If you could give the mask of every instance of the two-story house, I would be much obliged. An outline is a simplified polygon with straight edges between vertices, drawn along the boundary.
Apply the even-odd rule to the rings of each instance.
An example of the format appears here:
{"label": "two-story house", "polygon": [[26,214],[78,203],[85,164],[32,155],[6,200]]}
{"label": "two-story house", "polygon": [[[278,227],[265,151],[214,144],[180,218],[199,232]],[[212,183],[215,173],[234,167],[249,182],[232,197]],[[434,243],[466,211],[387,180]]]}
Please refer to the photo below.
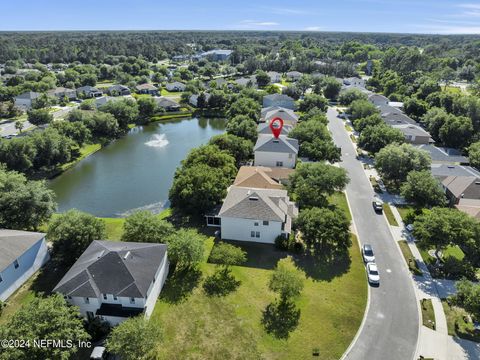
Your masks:
{"label": "two-story house", "polygon": [[298,140],[290,138],[284,136],[280,136],[277,138],[272,135],[259,135],[256,143],[254,147],[254,165],[256,166],[279,167],[294,168],[296,164],[299,148]]}
{"label": "two-story house", "polygon": [[292,221],[298,214],[298,208],[290,200],[285,189],[261,189],[232,186],[229,191],[217,216],[221,219],[221,238],[227,240],[250,241],[264,243],[274,243],[277,236],[289,236],[292,230]]}
{"label": "two-story house", "polygon": [[163,244],[126,242],[100,241],[93,241],[56,286],[53,291],[63,294],[68,303],[79,307],[81,314],[87,318],[99,317],[112,325],[116,325],[131,316],[135,316],[143,313],[147,318],[151,315],[168,273],[167,245]]}

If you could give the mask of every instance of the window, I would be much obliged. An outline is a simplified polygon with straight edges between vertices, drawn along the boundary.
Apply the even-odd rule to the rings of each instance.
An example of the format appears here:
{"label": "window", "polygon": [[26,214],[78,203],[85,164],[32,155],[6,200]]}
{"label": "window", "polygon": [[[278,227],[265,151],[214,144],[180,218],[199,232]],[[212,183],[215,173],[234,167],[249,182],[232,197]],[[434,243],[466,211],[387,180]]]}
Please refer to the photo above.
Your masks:
{"label": "window", "polygon": [[290,160],[293,156],[293,154],[291,152],[289,155]]}
{"label": "window", "polygon": [[89,304],[90,302],[89,297],[85,297],[84,300],[85,304]]}
{"label": "window", "polygon": [[254,226],[259,226],[259,223],[258,222],[254,222]]}
{"label": "window", "polygon": [[116,302],[118,300],[117,296],[113,295],[113,298]]}
{"label": "window", "polygon": [[251,231],[251,237],[255,237],[255,231]]}
{"label": "window", "polygon": [[283,162],[279,161],[277,161],[276,164],[277,167],[282,167],[283,166]]}
{"label": "window", "polygon": [[257,231],[256,234],[256,238],[260,238],[260,232]]}
{"label": "window", "polygon": [[263,225],[265,226],[269,226],[269,221],[263,221]]}
{"label": "window", "polygon": [[135,298],[131,297],[133,298],[130,298],[130,303],[133,304],[135,303]]}
{"label": "window", "polygon": [[19,266],[18,260],[14,260],[14,267],[16,270]]}
{"label": "window", "polygon": [[3,280],[3,279],[0,274],[0,282],[4,281]]}
{"label": "window", "polygon": [[106,300],[107,300],[107,294],[103,294],[103,299]]}

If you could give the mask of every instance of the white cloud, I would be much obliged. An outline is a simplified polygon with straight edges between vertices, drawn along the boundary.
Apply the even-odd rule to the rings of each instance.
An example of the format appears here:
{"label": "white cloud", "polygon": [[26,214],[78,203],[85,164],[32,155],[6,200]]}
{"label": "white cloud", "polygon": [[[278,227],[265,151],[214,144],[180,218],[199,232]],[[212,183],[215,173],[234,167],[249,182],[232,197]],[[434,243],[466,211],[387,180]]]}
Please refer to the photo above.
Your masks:
{"label": "white cloud", "polygon": [[480,4],[472,3],[467,3],[463,4],[459,4],[458,7],[464,10],[459,14],[457,14],[457,16],[464,17],[480,17]]}
{"label": "white cloud", "polygon": [[240,22],[241,26],[246,27],[264,27],[277,26],[280,24],[279,23],[271,21],[264,21],[248,20],[244,20]]}
{"label": "white cloud", "polygon": [[413,25],[417,28],[422,29],[422,32],[425,32],[435,34],[442,34],[446,35],[451,34],[480,34],[480,26],[452,25],[443,25],[445,26],[437,25]]}
{"label": "white cloud", "polygon": [[308,31],[320,31],[324,29],[323,27],[319,26],[311,26],[307,27],[303,30]]}

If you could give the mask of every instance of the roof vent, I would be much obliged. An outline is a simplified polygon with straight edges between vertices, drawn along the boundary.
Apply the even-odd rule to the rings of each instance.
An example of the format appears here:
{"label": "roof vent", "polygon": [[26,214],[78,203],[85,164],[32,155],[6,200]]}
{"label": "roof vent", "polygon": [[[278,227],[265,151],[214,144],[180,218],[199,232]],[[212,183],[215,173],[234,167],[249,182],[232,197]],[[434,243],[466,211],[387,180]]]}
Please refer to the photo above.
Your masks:
{"label": "roof vent", "polygon": [[480,181],[476,181],[475,183],[476,185],[480,185]]}
{"label": "roof vent", "polygon": [[273,142],[274,143],[279,143],[279,140],[278,139],[274,139]]}
{"label": "roof vent", "polygon": [[453,169],[456,167],[452,165],[449,165],[448,168]]}
{"label": "roof vent", "polygon": [[256,196],[252,196],[248,198],[250,199],[249,200],[253,201],[257,201],[260,199]]}
{"label": "roof vent", "polygon": [[123,259],[125,260],[129,258],[128,257],[132,254],[131,253],[130,251],[126,251],[128,252],[124,255]]}

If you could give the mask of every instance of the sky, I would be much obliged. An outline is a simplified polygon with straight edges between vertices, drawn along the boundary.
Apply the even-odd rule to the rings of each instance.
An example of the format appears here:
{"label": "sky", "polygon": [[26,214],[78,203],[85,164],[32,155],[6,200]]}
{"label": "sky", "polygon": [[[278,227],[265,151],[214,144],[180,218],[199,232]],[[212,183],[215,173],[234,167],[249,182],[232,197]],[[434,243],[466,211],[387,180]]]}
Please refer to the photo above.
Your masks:
{"label": "sky", "polygon": [[70,1],[60,0],[0,0],[0,31],[42,30],[279,30],[370,32],[461,34],[480,34],[480,1],[444,0],[319,0],[315,1],[295,0],[286,1],[260,0],[179,0],[93,0]]}

